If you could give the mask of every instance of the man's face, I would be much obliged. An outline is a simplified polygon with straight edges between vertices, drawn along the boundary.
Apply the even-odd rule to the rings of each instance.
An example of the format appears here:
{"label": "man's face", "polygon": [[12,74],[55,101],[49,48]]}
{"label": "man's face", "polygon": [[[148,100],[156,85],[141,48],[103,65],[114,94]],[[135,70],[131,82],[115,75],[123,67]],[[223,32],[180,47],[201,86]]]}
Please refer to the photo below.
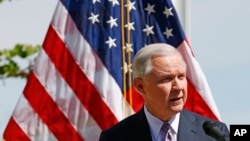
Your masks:
{"label": "man's face", "polygon": [[187,88],[186,71],[186,67],[184,62],[179,55],[174,55],[170,57],[164,57],[162,56],[153,58],[151,62],[152,70],[147,74],[145,78],[137,80],[135,80],[135,84],[140,84],[138,89],[144,98],[145,104],[149,112],[162,120],[166,121],[170,119],[174,115],[182,110],[187,98]]}

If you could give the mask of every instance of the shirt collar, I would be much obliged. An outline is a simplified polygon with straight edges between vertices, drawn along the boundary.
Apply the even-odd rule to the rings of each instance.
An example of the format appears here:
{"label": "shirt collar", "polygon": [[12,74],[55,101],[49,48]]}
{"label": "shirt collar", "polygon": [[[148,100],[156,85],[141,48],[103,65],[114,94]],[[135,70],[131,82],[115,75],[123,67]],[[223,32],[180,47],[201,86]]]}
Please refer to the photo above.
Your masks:
{"label": "shirt collar", "polygon": [[[157,139],[159,136],[160,130],[163,123],[163,121],[162,121],[150,113],[149,112],[144,104],[144,110],[146,117],[147,120],[150,128],[150,130],[153,140],[157,140]],[[172,126],[171,127],[172,132],[173,132],[177,135],[178,128],[179,124],[179,119],[180,113],[178,113],[170,119],[168,123]]]}

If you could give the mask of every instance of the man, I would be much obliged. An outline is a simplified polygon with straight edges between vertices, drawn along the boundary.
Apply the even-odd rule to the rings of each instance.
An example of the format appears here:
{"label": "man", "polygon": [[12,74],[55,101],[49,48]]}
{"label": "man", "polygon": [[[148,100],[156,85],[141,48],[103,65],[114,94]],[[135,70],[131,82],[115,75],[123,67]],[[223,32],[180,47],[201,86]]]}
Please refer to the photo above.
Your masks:
{"label": "man", "polygon": [[[144,100],[144,107],[137,113],[123,120],[114,126],[107,130],[102,132],[100,136],[100,141],[161,141],[165,140],[178,141],[214,141],[216,140],[204,133],[202,125],[206,121],[213,121],[227,137],[229,135],[229,131],[224,123],[212,120],[184,109],[184,105],[187,99],[187,85],[186,72],[187,66],[181,54],[173,47],[169,45],[161,43],[156,44],[152,44],[145,47],[138,51],[133,61],[134,85],[139,93],[141,94]],[[171,129],[167,129],[166,133],[163,133],[162,126],[164,123],[168,123]]]}

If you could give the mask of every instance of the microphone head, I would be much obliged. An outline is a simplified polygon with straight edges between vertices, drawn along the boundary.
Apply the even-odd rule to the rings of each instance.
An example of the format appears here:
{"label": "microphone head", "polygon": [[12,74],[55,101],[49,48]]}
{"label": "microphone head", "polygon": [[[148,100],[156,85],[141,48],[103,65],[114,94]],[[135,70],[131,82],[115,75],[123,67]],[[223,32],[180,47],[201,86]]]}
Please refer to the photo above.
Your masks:
{"label": "microphone head", "polygon": [[203,129],[207,135],[208,135],[218,140],[221,140],[219,139],[224,138],[224,135],[219,128],[215,122],[211,121],[205,121],[203,124]]}
{"label": "microphone head", "polygon": [[208,134],[209,134],[210,131],[213,126],[217,126],[213,124],[215,124],[215,123],[211,121],[205,121],[203,124],[203,129],[207,135]]}

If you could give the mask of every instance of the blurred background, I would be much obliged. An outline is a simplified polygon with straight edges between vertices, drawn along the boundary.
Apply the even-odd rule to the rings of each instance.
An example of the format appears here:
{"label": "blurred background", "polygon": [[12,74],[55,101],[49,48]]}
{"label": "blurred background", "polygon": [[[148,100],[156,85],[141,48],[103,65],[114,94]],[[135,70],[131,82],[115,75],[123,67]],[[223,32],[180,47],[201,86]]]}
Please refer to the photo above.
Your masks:
{"label": "blurred background", "polygon": [[[204,1],[198,0],[190,0],[189,11],[189,23],[188,36],[196,58],[205,74],[211,89],[215,101],[219,110],[221,118],[228,126],[231,124],[250,124],[250,102],[248,101],[250,98],[250,71],[250,49],[249,45],[250,21],[249,14],[250,16],[250,0],[240,0],[236,2],[235,0],[219,0],[221,1],[211,0]],[[25,43],[35,45],[41,45],[45,36],[58,0],[44,0],[40,1],[32,0],[11,0],[13,1],[4,0],[0,5],[0,50],[12,48],[18,43]],[[27,81],[22,78],[8,78],[4,79],[0,78],[0,134],[1,136],[21,94]],[[24,64],[29,62],[23,62],[17,58],[17,60]]]}

